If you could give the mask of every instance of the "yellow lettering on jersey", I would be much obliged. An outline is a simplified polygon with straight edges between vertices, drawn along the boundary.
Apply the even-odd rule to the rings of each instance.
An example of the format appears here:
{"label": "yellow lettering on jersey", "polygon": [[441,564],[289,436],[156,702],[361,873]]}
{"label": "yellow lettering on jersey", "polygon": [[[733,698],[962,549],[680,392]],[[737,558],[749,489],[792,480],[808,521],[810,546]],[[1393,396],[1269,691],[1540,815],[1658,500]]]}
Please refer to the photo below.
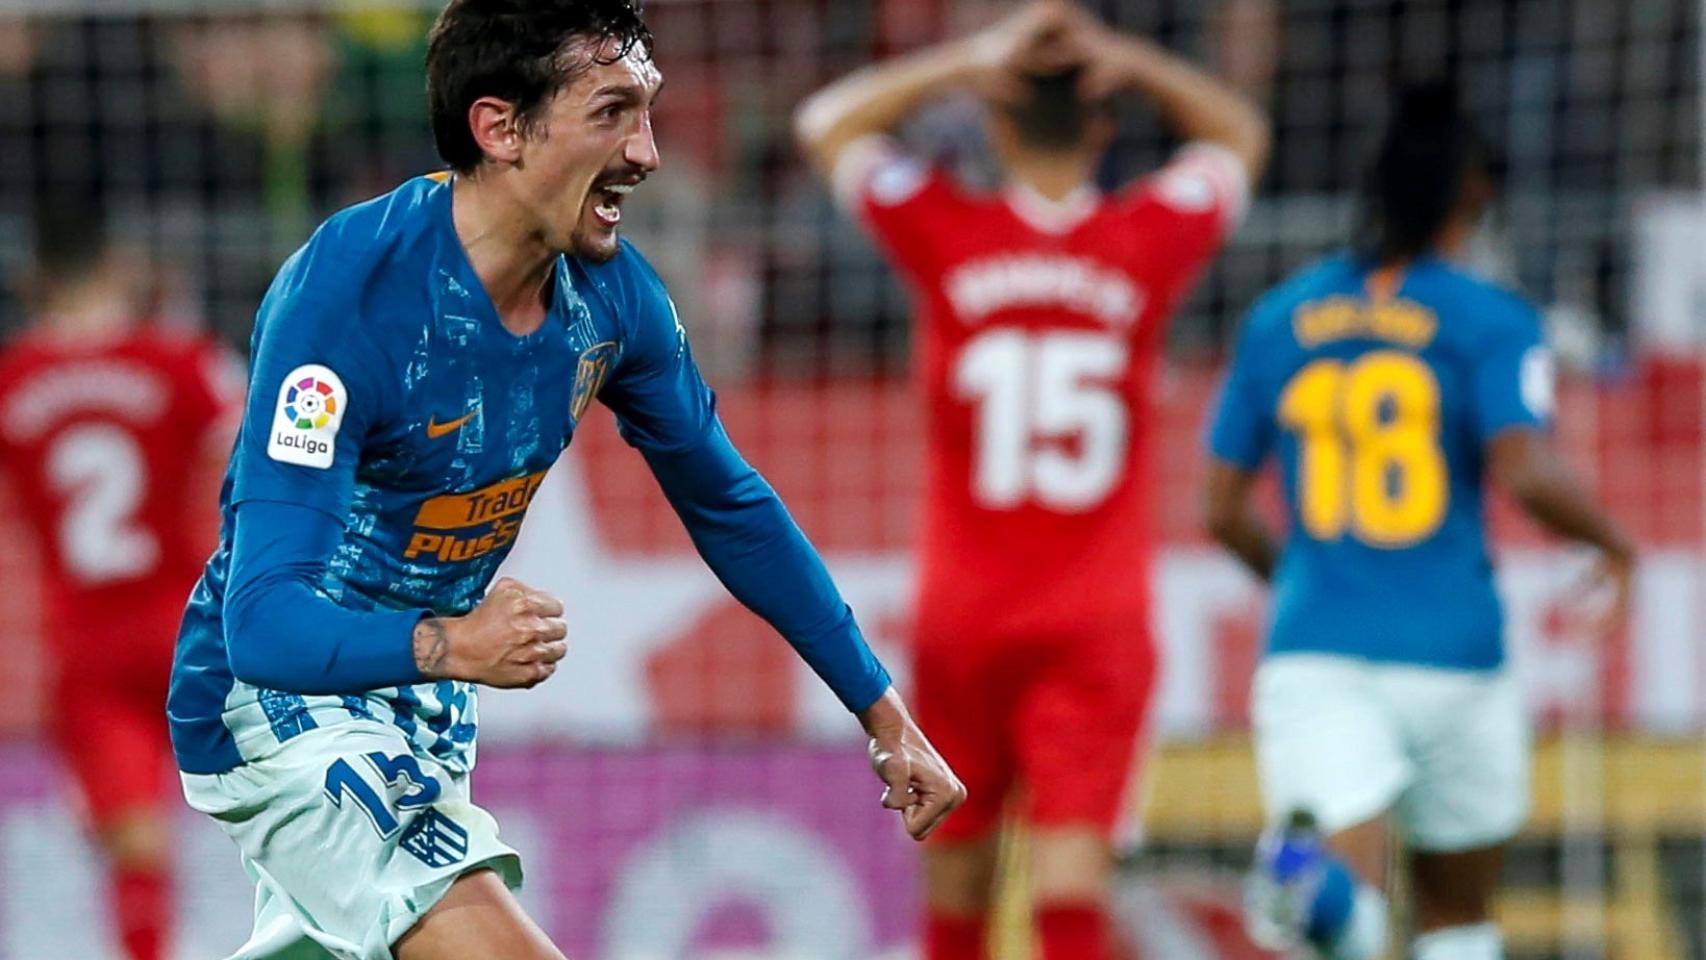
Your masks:
{"label": "yellow lettering on jersey", "polygon": [[459,562],[473,559],[509,546],[518,536],[521,519],[542,483],[545,473],[540,472],[499,482],[469,493],[444,495],[430,499],[422,505],[415,520],[415,530],[405,550],[405,559],[428,557],[441,562]]}
{"label": "yellow lettering on jersey", "polygon": [[1411,354],[1383,349],[1366,354],[1349,364],[1327,358],[1313,361],[1292,377],[1281,397],[1277,420],[1298,435],[1299,457],[1296,483],[1299,513],[1304,530],[1316,540],[1336,540],[1350,528],[1361,542],[1384,548],[1408,547],[1434,534],[1446,516],[1449,494],[1447,467],[1439,442],[1440,393],[1433,370]]}
{"label": "yellow lettering on jersey", "polygon": [[1301,305],[1293,315],[1293,331],[1297,342],[1304,347],[1313,347],[1335,340],[1358,338],[1380,339],[1418,350],[1432,342],[1438,328],[1438,320],[1433,311],[1410,300],[1398,299],[1374,303],[1356,297],[1336,295]]}
{"label": "yellow lettering on jersey", "polygon": [[415,520],[416,527],[437,530],[456,530],[525,512],[545,476],[541,472],[500,482],[469,493],[444,495],[430,499],[423,504]]}

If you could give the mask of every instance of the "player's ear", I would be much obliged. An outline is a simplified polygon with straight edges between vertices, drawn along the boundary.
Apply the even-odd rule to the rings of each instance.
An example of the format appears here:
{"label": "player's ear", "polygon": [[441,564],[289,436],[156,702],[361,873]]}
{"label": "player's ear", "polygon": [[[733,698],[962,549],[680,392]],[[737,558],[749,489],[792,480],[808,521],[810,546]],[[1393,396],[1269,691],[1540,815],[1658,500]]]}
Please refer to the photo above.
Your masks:
{"label": "player's ear", "polygon": [[513,103],[487,95],[476,100],[469,106],[468,119],[472,135],[488,160],[504,164],[513,164],[520,160],[523,138],[522,123]]}

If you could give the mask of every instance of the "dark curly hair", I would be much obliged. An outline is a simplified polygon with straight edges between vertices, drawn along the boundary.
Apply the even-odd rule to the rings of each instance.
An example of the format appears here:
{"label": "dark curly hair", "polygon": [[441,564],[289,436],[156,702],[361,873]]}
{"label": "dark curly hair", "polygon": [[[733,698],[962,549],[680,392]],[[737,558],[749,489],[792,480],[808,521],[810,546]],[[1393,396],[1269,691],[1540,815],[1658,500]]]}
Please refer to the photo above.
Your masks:
{"label": "dark curly hair", "polygon": [[[441,158],[458,173],[472,172],[484,155],[469,126],[468,110],[480,97],[496,97],[513,104],[523,125],[537,118],[538,111],[553,95],[596,63],[615,62],[637,47],[649,58],[653,48],[653,36],[641,18],[641,0],[451,0],[430,31],[426,60],[428,97],[434,138]],[[597,51],[605,41],[615,40],[618,47],[586,59],[567,56],[568,45],[577,38],[593,41],[589,48]]]}
{"label": "dark curly hair", "polygon": [[1360,255],[1382,265],[1413,259],[1430,251],[1458,206],[1465,178],[1477,173],[1486,176],[1497,186],[1503,167],[1490,142],[1482,136],[1460,106],[1457,87],[1446,81],[1431,81],[1406,87],[1398,95],[1390,123],[1365,176],[1362,188],[1362,211],[1354,246]]}

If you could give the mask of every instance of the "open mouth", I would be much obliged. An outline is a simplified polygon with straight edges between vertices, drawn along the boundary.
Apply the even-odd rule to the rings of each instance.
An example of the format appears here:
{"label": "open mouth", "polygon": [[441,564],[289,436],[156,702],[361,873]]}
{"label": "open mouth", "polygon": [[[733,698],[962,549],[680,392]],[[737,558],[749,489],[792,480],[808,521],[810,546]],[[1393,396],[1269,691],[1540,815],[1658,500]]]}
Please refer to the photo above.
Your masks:
{"label": "open mouth", "polygon": [[591,194],[594,201],[593,212],[602,225],[608,228],[616,226],[621,220],[621,206],[624,200],[638,186],[638,179],[622,182],[609,182],[596,186]]}

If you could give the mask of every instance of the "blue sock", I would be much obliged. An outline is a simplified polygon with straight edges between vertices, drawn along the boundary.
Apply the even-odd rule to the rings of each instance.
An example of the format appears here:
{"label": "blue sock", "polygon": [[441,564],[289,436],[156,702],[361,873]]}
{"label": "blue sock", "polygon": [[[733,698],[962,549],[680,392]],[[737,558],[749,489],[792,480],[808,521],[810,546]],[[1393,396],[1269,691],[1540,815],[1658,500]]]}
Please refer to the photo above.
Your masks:
{"label": "blue sock", "polygon": [[1309,918],[1305,933],[1310,942],[1323,947],[1333,946],[1342,938],[1349,925],[1356,907],[1357,881],[1349,869],[1338,859],[1329,854],[1325,856],[1321,864],[1323,872],[1321,882],[1310,905]]}

